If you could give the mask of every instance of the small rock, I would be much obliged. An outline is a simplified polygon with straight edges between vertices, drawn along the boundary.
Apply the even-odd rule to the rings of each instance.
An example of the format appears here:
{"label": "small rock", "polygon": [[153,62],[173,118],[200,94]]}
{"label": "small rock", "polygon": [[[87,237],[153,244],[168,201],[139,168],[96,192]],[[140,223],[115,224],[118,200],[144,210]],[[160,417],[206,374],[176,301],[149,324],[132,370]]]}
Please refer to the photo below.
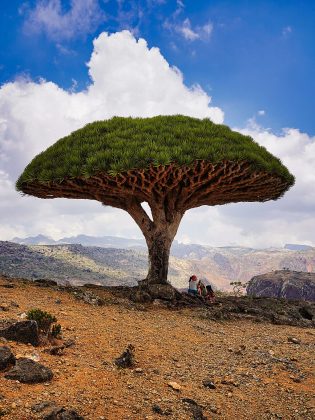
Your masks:
{"label": "small rock", "polygon": [[39,413],[45,410],[46,408],[51,407],[56,407],[56,403],[52,401],[42,401],[42,402],[35,404],[31,407],[31,410],[37,413]]}
{"label": "small rock", "polygon": [[6,346],[1,346],[0,349],[0,371],[5,369],[11,365],[14,365],[15,363],[15,357],[10,348]]}
{"label": "small rock", "polygon": [[295,344],[300,344],[301,342],[300,340],[294,337],[289,336],[288,338],[288,342]]}
{"label": "small rock", "polygon": [[240,384],[233,379],[234,378],[224,377],[226,378],[222,379],[221,383],[225,385],[232,385],[236,387],[240,386],[238,385]]}
{"label": "small rock", "polygon": [[192,419],[195,420],[207,420],[207,417],[204,416],[203,413],[202,407],[195,401],[193,399],[187,398],[183,398],[182,401],[187,404],[188,404],[190,409],[192,413]]}
{"label": "small rock", "polygon": [[54,346],[48,349],[45,349],[44,352],[49,354],[54,355],[60,356],[64,354],[65,345],[60,345],[58,346]]}
{"label": "small rock", "polygon": [[203,379],[203,386],[210,389],[216,389],[216,387],[214,383],[209,379],[205,379],[204,381]]}
{"label": "small rock", "polygon": [[43,420],[84,420],[84,417],[80,416],[75,410],[71,409],[66,409],[63,407],[54,407],[50,412],[43,416]]}
{"label": "small rock", "polygon": [[172,381],[168,383],[168,386],[177,391],[180,391],[182,388],[183,387],[176,382]]}
{"label": "small rock", "polygon": [[0,311],[9,311],[10,308],[9,307],[7,304],[0,304]]}
{"label": "small rock", "polygon": [[66,348],[71,347],[75,345],[75,340],[73,339],[69,339],[65,340],[63,344]]}
{"label": "small rock", "polygon": [[167,416],[172,415],[172,409],[168,408],[164,410],[158,405],[156,404],[155,403],[152,407],[152,411],[157,414]]}
{"label": "small rock", "polygon": [[122,354],[122,355],[115,359],[114,363],[119,367],[122,368],[129,368],[134,366],[134,351],[135,349],[133,345],[129,344],[126,349]]}
{"label": "small rock", "polygon": [[163,413],[164,413],[162,409],[159,405],[155,404],[152,407],[152,411],[157,414],[163,415]]}
{"label": "small rock", "polygon": [[139,374],[143,373],[143,369],[141,368],[137,368],[136,367],[135,372]]}
{"label": "small rock", "polygon": [[16,360],[16,365],[4,375],[6,379],[17,380],[23,383],[39,383],[49,381],[52,379],[53,375],[52,371],[48,368],[30,359],[25,358],[21,358]]}
{"label": "small rock", "polygon": [[55,302],[55,304],[60,304],[63,302],[59,299],[56,299]]}

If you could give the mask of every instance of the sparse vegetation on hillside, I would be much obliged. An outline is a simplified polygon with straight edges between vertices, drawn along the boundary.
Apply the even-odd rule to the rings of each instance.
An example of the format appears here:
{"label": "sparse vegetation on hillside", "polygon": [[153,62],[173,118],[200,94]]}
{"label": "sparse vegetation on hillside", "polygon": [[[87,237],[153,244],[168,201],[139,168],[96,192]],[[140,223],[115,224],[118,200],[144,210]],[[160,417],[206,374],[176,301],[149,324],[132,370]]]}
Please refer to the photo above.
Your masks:
{"label": "sparse vegetation on hillside", "polygon": [[39,331],[43,334],[47,336],[55,337],[55,338],[61,335],[61,324],[56,324],[57,318],[53,315],[49,313],[38,308],[34,308],[27,312],[27,319],[36,321],[38,326]]}

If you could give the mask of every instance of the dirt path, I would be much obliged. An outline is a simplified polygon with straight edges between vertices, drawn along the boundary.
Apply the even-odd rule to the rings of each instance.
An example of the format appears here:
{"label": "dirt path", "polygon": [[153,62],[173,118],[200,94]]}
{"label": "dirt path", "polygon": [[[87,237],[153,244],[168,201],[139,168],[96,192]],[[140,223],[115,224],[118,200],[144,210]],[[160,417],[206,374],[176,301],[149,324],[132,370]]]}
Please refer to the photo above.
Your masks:
{"label": "dirt path", "polygon": [[[315,356],[315,331],[311,329],[240,321],[227,321],[217,322],[204,319],[202,310],[197,309],[169,310],[153,305],[144,310],[136,310],[133,304],[107,304],[101,307],[96,307],[77,300],[71,294],[27,284],[15,283],[15,288],[9,289],[2,286],[6,281],[0,279],[0,303],[9,306],[9,311],[0,311],[0,319],[17,318],[19,314],[35,307],[45,310],[55,315],[62,326],[65,338],[75,339],[76,346],[66,349],[64,356],[53,356],[43,352],[43,347],[34,348],[28,345],[8,342],[15,354],[21,356],[38,354],[40,362],[54,370],[54,379],[48,384],[27,385],[8,380],[0,372],[0,408],[5,413],[3,418],[19,420],[41,418],[30,409],[35,404],[42,401],[55,401],[60,405],[74,408],[87,419],[95,420],[100,419],[159,419],[164,417],[153,411],[153,406],[157,406],[172,419],[202,419],[200,413],[193,404],[182,401],[186,398],[194,400],[202,409],[203,415],[209,419],[315,419]],[[135,345],[136,369],[118,369],[112,361],[122,353],[129,343]],[[215,389],[206,388],[203,384],[204,379],[209,379],[216,385]],[[168,384],[171,380],[181,386],[180,391],[173,390]],[[300,340],[300,344],[289,343],[288,337],[294,337]],[[13,300],[19,307],[10,306]]]}

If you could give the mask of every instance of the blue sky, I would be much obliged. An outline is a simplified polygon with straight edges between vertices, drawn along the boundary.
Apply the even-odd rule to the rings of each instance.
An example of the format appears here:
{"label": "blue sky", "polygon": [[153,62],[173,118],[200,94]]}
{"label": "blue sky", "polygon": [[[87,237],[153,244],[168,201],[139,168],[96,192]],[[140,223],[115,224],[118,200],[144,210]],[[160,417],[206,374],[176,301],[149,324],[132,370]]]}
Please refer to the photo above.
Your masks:
{"label": "blue sky", "polygon": [[15,181],[32,158],[57,140],[91,121],[109,118],[114,115],[147,117],[162,114],[183,114],[201,118],[210,118],[217,123],[224,122],[232,128],[249,135],[283,161],[296,178],[296,184],[281,200],[264,203],[243,203],[212,207],[205,206],[187,212],[180,226],[176,239],[180,241],[218,245],[239,245],[257,247],[282,246],[286,243],[303,243],[315,246],[315,120],[313,115],[315,107],[315,1],[284,1],[124,0],[9,0],[0,3],[0,240],[43,234],[57,239],[79,234],[141,237],[141,232],[127,213],[86,200],[43,200],[19,195],[15,190]]}
{"label": "blue sky", "polygon": [[[312,112],[315,108],[315,1],[206,1],[202,0],[170,1],[143,0],[137,1],[94,1],[95,18],[84,27],[67,34],[64,27],[56,27],[54,31],[42,24],[30,25],[30,18],[40,3],[44,7],[50,4],[57,8],[59,1],[25,1],[11,0],[1,2],[0,41],[0,83],[11,81],[20,76],[28,76],[35,80],[41,77],[53,81],[65,89],[70,89],[76,82],[76,89],[83,89],[89,82],[86,64],[92,52],[92,40],[103,31],[114,32],[124,29],[131,29],[136,35],[146,39],[150,47],[157,46],[170,64],[176,66],[183,72],[185,83],[189,85],[197,83],[212,96],[213,104],[224,109],[226,123],[232,126],[239,126],[263,109],[264,114],[257,117],[264,125],[276,131],[284,127],[295,127],[310,134],[315,134],[315,120]],[[75,1],[61,1],[59,14],[69,17]],[[207,26],[208,32],[202,30]]]}

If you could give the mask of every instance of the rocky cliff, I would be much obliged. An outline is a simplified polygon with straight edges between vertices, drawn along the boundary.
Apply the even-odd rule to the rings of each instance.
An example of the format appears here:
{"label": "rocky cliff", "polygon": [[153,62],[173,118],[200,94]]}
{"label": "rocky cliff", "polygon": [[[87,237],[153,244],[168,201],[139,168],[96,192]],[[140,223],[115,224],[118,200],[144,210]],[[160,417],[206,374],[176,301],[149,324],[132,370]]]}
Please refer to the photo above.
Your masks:
{"label": "rocky cliff", "polygon": [[277,271],[271,272],[265,274],[256,276],[251,279],[247,287],[247,294],[252,296],[269,297],[283,298],[295,300],[302,300],[315,301],[315,273],[301,272],[286,270],[281,270]]}

